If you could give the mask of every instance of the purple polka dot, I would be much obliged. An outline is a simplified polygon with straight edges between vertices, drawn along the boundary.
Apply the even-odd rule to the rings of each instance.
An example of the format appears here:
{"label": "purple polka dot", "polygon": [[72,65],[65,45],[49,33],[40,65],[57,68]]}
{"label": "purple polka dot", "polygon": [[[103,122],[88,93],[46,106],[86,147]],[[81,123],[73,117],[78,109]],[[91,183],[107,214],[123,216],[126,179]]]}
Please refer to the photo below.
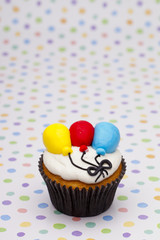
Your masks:
{"label": "purple polka dot", "polygon": [[26,234],[24,232],[20,232],[18,233],[17,234],[18,237],[22,237]]}
{"label": "purple polka dot", "polygon": [[73,231],[72,234],[74,236],[81,236],[82,234],[82,232],[78,231]]}
{"label": "purple polka dot", "polygon": [[123,233],[123,237],[127,238],[131,236],[131,234],[127,232],[125,233]]}
{"label": "purple polka dot", "polygon": [[39,220],[44,220],[46,217],[42,215],[39,215],[35,217]]}
{"label": "purple polka dot", "polygon": [[138,6],[142,6],[143,4],[143,2],[142,1],[138,1],[137,4]]}
{"label": "purple polka dot", "polygon": [[125,135],[129,136],[133,136],[133,134],[132,133],[128,133]]}
{"label": "purple polka dot", "polygon": [[15,121],[14,125],[18,126],[22,124],[18,122],[16,122]]}
{"label": "purple polka dot", "polygon": [[146,220],[148,217],[149,216],[143,215],[139,215],[138,218],[142,220]]}
{"label": "purple polka dot", "polygon": [[121,183],[118,185],[119,188],[123,188],[125,185]]}
{"label": "purple polka dot", "polygon": [[136,170],[132,170],[132,173],[136,173],[136,174],[140,173],[140,171],[135,169]]}
{"label": "purple polka dot", "polygon": [[4,205],[10,205],[11,203],[11,201],[7,200],[5,200],[1,203]]}
{"label": "purple polka dot", "polygon": [[27,183],[23,183],[22,186],[24,187],[28,187],[30,185]]}
{"label": "purple polka dot", "polygon": [[16,158],[10,157],[12,158],[7,159],[10,161],[16,161]]}

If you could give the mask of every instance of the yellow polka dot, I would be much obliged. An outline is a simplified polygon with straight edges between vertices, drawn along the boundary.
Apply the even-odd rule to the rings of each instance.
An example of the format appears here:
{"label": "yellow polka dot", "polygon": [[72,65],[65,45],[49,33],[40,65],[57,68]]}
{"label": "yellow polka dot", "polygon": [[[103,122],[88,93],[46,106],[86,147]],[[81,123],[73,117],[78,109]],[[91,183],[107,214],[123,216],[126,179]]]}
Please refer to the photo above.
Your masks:
{"label": "yellow polka dot", "polygon": [[154,39],[154,34],[149,34],[149,36],[148,37],[152,39],[153,37]]}
{"label": "yellow polka dot", "polygon": [[61,237],[56,240],[68,240],[65,238]]}
{"label": "yellow polka dot", "polygon": [[87,36],[87,33],[83,33],[82,36],[84,38],[88,37]]}
{"label": "yellow polka dot", "polygon": [[126,222],[122,225],[126,227],[131,227],[135,225],[132,221],[127,221],[129,222]]}
{"label": "yellow polka dot", "polygon": [[155,196],[154,199],[160,201],[160,196]]}
{"label": "yellow polka dot", "polygon": [[160,192],[160,188],[155,188],[155,191]]}
{"label": "yellow polka dot", "polygon": [[90,238],[85,239],[88,240],[94,240],[96,239]]}
{"label": "yellow polka dot", "polygon": [[133,9],[128,9],[128,13],[131,14],[133,13]]}
{"label": "yellow polka dot", "polygon": [[33,105],[32,107],[35,108],[39,108],[41,106],[37,105]]}
{"label": "yellow polka dot", "polygon": [[10,100],[14,99],[14,97],[10,96],[7,98]]}
{"label": "yellow polka dot", "polygon": [[63,7],[62,10],[63,13],[65,13],[69,10],[67,8]]}
{"label": "yellow polka dot", "polygon": [[38,47],[37,45],[37,50],[43,50],[45,48],[41,45],[39,45]]}
{"label": "yellow polka dot", "polygon": [[3,166],[2,162],[1,164],[0,162],[0,166]]}
{"label": "yellow polka dot", "polygon": [[154,151],[154,148],[147,148],[148,151]]}
{"label": "yellow polka dot", "polygon": [[37,137],[30,137],[29,140],[33,141],[37,140]]}
{"label": "yellow polka dot", "polygon": [[61,114],[61,117],[66,117],[68,115],[64,114]]}
{"label": "yellow polka dot", "polygon": [[42,78],[40,77],[42,76],[35,76],[35,80],[36,78],[37,80]]}
{"label": "yellow polka dot", "polygon": [[25,178],[34,178],[35,177],[34,174],[27,174],[26,173]]}
{"label": "yellow polka dot", "polygon": [[87,86],[86,85],[82,85],[79,87],[83,88],[87,88]]}
{"label": "yellow polka dot", "polygon": [[2,130],[8,130],[10,128],[6,127],[3,127]]}
{"label": "yellow polka dot", "polygon": [[110,51],[111,49],[111,47],[110,46],[106,46],[105,49],[106,51]]}
{"label": "yellow polka dot", "polygon": [[30,227],[31,225],[31,223],[29,222],[23,222],[19,225],[22,227]]}
{"label": "yellow polka dot", "polygon": [[15,36],[19,37],[21,34],[20,32],[15,32]]}
{"label": "yellow polka dot", "polygon": [[123,177],[123,179],[127,179],[129,177],[125,174]]}
{"label": "yellow polka dot", "polygon": [[111,107],[112,109],[116,109],[117,107],[117,105],[112,105]]}
{"label": "yellow polka dot", "polygon": [[155,158],[155,156],[151,154],[147,154],[149,155],[146,155],[146,157],[151,159]]}

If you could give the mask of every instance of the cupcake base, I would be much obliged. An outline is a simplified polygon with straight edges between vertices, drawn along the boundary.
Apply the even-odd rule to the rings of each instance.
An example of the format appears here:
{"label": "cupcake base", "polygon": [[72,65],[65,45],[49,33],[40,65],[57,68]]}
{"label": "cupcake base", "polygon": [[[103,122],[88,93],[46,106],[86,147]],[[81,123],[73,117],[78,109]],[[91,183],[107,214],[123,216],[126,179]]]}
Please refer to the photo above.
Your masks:
{"label": "cupcake base", "polygon": [[77,186],[74,190],[71,186],[68,188],[64,185],[63,187],[61,184],[51,180],[45,173],[43,167],[43,155],[41,155],[39,162],[39,170],[47,186],[51,201],[55,208],[59,211],[63,213],[71,216],[80,217],[86,217],[95,216],[107,210],[111,205],[113,201],[117,187],[122,178],[125,173],[126,169],[126,164],[123,158],[122,159],[121,163],[122,165],[122,169],[120,174],[119,177],[110,183],[106,184],[105,186],[103,185],[100,187],[94,187],[96,188],[89,187],[89,189],[84,189],[86,188],[79,189]]}

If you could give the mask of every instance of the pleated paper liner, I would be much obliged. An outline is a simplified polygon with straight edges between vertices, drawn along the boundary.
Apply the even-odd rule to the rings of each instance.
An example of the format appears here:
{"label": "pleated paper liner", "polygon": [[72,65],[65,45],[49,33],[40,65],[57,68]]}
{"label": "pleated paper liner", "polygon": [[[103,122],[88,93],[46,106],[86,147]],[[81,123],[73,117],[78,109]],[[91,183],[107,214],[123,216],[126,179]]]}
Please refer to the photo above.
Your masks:
{"label": "pleated paper liner", "polygon": [[121,173],[118,178],[117,178],[113,181],[105,186],[102,185],[101,188],[97,187],[94,188],[94,190],[91,186],[88,190],[84,188],[83,189],[79,189],[78,187],[74,189],[71,187],[67,188],[65,185],[61,187],[60,183],[56,183],[56,181],[52,181],[44,172],[43,167],[43,154],[42,154],[39,161],[39,170],[47,186],[51,201],[55,208],[59,211],[63,213],[71,216],[80,217],[84,217],[95,216],[107,210],[111,205],[113,201],[117,187],[122,178],[125,173],[126,169],[126,164],[124,159],[122,156],[122,168]]}

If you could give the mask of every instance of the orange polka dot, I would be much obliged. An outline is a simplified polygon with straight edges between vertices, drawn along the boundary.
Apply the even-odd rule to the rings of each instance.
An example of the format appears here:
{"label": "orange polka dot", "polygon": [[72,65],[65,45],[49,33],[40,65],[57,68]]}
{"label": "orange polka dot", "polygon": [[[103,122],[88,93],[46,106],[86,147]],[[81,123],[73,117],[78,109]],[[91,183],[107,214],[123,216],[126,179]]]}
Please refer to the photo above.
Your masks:
{"label": "orange polka dot", "polygon": [[145,12],[146,15],[151,15],[151,10],[149,9],[148,8]]}
{"label": "orange polka dot", "polygon": [[155,196],[154,199],[160,201],[160,196]]}
{"label": "orange polka dot", "polygon": [[141,93],[141,91],[140,90],[136,90],[133,92],[137,93]]}
{"label": "orange polka dot", "polygon": [[82,9],[79,9],[79,13],[82,14],[84,14],[86,12],[84,8],[80,8]]}
{"label": "orange polka dot", "polygon": [[21,33],[19,32],[15,32],[15,36],[17,36],[17,37],[21,35]]}
{"label": "orange polka dot", "polygon": [[88,117],[88,114],[82,114],[81,117],[85,117],[84,118]]}
{"label": "orange polka dot", "polygon": [[7,114],[3,113],[5,114],[1,114],[1,117],[7,117],[9,115]]}
{"label": "orange polka dot", "polygon": [[88,86],[84,85],[79,86],[82,88],[86,88]]}
{"label": "orange polka dot", "polygon": [[147,155],[146,156],[146,157],[151,159],[155,158],[155,156],[151,154]]}
{"label": "orange polka dot", "polygon": [[20,11],[19,7],[15,6],[13,8],[14,13],[15,12],[19,12]]}
{"label": "orange polka dot", "polygon": [[128,19],[126,23],[129,25],[132,25],[133,23],[133,21],[129,19],[129,21]]}
{"label": "orange polka dot", "polygon": [[64,24],[68,21],[64,18],[63,18],[59,20],[61,21],[60,22]]}
{"label": "orange polka dot", "polygon": [[16,61],[18,59],[15,57],[11,57],[10,60],[12,61]]}
{"label": "orange polka dot", "polygon": [[83,58],[78,59],[82,62],[86,62],[84,61],[87,59]]}
{"label": "orange polka dot", "polygon": [[2,151],[4,149],[0,147],[0,151]]}
{"label": "orange polka dot", "polygon": [[30,137],[29,139],[30,141],[34,141],[37,140],[37,137]]}
{"label": "orange polka dot", "polygon": [[65,123],[67,121],[63,119],[60,119],[59,122],[61,123]]}
{"label": "orange polka dot", "polygon": [[140,120],[140,123],[147,123],[149,121],[144,120]]}

